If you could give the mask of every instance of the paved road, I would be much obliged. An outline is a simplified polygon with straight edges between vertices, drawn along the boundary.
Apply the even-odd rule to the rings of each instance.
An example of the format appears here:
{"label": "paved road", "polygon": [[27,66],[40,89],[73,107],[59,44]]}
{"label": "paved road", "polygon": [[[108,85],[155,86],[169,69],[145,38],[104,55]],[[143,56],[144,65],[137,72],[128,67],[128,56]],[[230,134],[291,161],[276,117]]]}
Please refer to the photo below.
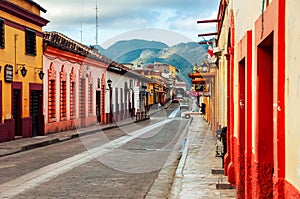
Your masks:
{"label": "paved road", "polygon": [[0,198],[116,198],[142,198],[146,195],[157,176],[161,168],[166,166],[176,160],[181,147],[182,140],[177,142],[179,138],[183,138],[182,133],[187,124],[187,120],[181,119],[177,104],[172,104],[169,110],[165,110],[154,115],[150,120],[135,124],[105,131],[105,132],[100,131],[94,134],[28,151],[0,158]]}

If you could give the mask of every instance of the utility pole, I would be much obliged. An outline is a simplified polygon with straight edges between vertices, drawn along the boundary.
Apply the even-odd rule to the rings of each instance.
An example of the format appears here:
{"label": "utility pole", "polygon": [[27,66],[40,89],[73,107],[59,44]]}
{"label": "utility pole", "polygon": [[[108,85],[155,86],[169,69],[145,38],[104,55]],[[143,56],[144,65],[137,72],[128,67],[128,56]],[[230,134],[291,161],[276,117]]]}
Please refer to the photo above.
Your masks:
{"label": "utility pole", "polygon": [[83,15],[82,17],[83,9],[83,0],[81,0],[81,31],[80,29],[81,42],[82,44],[82,34],[83,36],[82,27],[82,19]]}
{"label": "utility pole", "polygon": [[96,1],[96,45],[98,45],[98,25],[99,27],[98,22],[98,9],[97,0]]}

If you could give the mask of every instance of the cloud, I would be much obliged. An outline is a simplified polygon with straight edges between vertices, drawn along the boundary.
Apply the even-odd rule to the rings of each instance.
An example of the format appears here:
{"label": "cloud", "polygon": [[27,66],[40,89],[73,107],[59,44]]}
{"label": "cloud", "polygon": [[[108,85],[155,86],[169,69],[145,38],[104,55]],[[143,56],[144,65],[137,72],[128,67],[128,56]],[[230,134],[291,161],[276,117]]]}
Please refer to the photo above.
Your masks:
{"label": "cloud", "polygon": [[[177,31],[187,35],[187,36],[196,38],[199,31],[207,29],[214,28],[213,24],[207,25],[200,25],[195,22],[200,19],[213,19],[210,17],[216,18],[219,0],[163,0],[113,0],[98,0],[99,30],[100,38],[102,41],[109,38],[112,34],[117,35],[123,32],[144,28],[163,28]],[[95,34],[96,8],[96,0],[35,0],[48,11],[41,16],[51,21],[44,29],[48,31],[54,30],[67,34],[73,34],[69,37],[78,37],[78,33],[82,29],[85,34],[89,36],[83,36],[85,42],[90,44],[95,43],[94,37],[91,37],[90,34]],[[73,29],[76,33],[72,33]]]}
{"label": "cloud", "polygon": [[137,29],[129,31],[125,31],[117,35],[115,35],[110,38],[102,43],[101,44],[102,47],[106,48],[120,40],[141,39],[143,39],[151,41],[160,41],[171,46],[176,44],[179,42],[177,41],[186,42],[190,42],[193,40],[192,39],[183,34],[182,34],[178,32],[166,29],[154,28],[143,28],[141,29]]}

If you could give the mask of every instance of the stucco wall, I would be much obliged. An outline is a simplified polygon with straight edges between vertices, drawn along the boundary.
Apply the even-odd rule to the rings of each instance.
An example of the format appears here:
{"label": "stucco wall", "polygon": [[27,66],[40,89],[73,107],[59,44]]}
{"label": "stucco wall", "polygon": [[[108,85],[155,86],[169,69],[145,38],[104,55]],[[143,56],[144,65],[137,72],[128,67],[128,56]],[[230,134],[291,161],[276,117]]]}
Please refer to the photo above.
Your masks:
{"label": "stucco wall", "polygon": [[[88,65],[87,61],[82,67],[81,63],[77,62],[73,60],[67,60],[64,58],[59,57],[59,54],[50,56],[46,54],[43,59],[44,71],[45,74],[44,79],[44,107],[45,119],[46,127],[45,125],[46,132],[55,132],[74,128],[74,120],[79,119],[80,95],[80,77],[80,70],[83,70],[84,72],[83,76],[86,77],[85,90],[85,114],[84,118],[86,119],[86,125],[95,122],[96,112],[96,90],[101,90],[101,85],[98,89],[98,77],[101,83],[101,79],[104,74],[105,77],[106,69],[93,65]],[[48,71],[52,63],[53,68],[56,72],[56,90],[55,121],[49,121],[48,114],[48,106],[49,108],[48,100],[49,96],[48,95],[49,86]],[[64,67],[64,71],[66,74],[66,118],[61,118],[60,101],[60,73],[62,70],[62,66]],[[73,67],[75,75],[75,117],[71,118],[70,111],[70,75]],[[89,80],[92,80],[92,96],[91,113],[89,110]]]}
{"label": "stucco wall", "polygon": [[[112,71],[107,71],[107,81],[108,79],[112,80],[112,86],[113,92],[112,96],[113,112],[117,111],[116,110],[115,101],[116,101],[115,92],[115,88],[118,88],[118,102],[121,110],[121,103],[122,99],[121,92],[121,87],[123,90],[123,103],[125,103],[125,94],[124,89],[125,83],[126,81],[129,89],[130,87],[130,80],[132,79],[133,81],[134,86],[135,86],[137,81],[127,76],[111,72]],[[109,103],[106,103],[107,109],[108,110]],[[131,101],[131,93],[130,95],[130,103]],[[109,100],[107,97],[107,102],[109,102]],[[105,87],[108,89],[108,86]]]}
{"label": "stucco wall", "polygon": [[227,10],[224,17],[223,27],[220,34],[218,46],[220,48],[222,56],[220,56],[219,64],[218,83],[219,102],[218,108],[219,106],[219,116],[218,120],[219,124],[223,127],[228,125],[227,122],[227,67],[228,69],[226,58],[224,55],[228,53],[228,48],[227,50],[228,45],[228,41],[227,41],[229,29],[229,22],[228,17],[229,11],[227,8]]}
{"label": "stucco wall", "polygon": [[[70,83],[70,74],[73,67],[74,67],[75,72],[77,81],[76,82],[80,82],[78,81],[79,71],[80,65],[77,63],[73,63],[66,61],[61,61],[61,60],[57,58],[53,58],[49,59],[48,57],[44,56],[43,63],[44,66],[43,71],[45,73],[44,78],[44,104],[45,122],[48,123],[48,80],[48,71],[50,67],[51,63],[53,63],[54,69],[56,72],[56,121],[60,121],[60,115],[59,117],[60,111],[60,105],[59,107],[60,101],[60,73],[62,65],[64,65],[64,69],[67,74],[67,79],[66,83],[67,91],[67,99],[69,99],[70,95]],[[71,119],[70,118],[70,102],[71,101],[67,100],[67,120]],[[77,94],[76,96],[76,118],[78,118],[78,114],[79,112],[78,108],[79,98]],[[76,85],[76,91],[78,91],[79,87],[78,83]]]}
{"label": "stucco wall", "polygon": [[300,59],[299,55],[300,49],[300,12],[299,14],[300,1],[293,0],[295,1],[286,1],[286,126],[286,134],[285,132],[286,140],[286,179],[298,189],[300,189],[300,136],[299,132],[300,126],[299,120],[300,100]]}
{"label": "stucco wall", "polygon": [[[246,1],[240,1],[234,0],[236,1],[230,1],[229,8],[233,9],[234,19],[234,25],[235,23],[234,31],[235,45],[237,45],[240,40],[245,36],[248,30],[254,30],[255,21],[256,21],[261,14],[262,12],[262,1],[260,0]],[[234,78],[234,111],[235,109],[234,115],[238,115],[239,102],[238,101],[238,78]],[[234,123],[234,135],[237,136],[238,122],[235,118]],[[234,77],[238,77],[238,67],[235,67],[234,72]],[[238,66],[238,63],[237,56],[235,56],[235,66]],[[252,63],[255,64],[255,56],[252,56]],[[253,84],[253,85],[253,91],[255,94],[256,88],[255,84]],[[238,51],[238,49],[236,46],[234,54],[237,55]],[[255,143],[255,136],[252,136],[252,143]],[[253,100],[253,105],[252,103],[253,110],[255,107],[255,100]],[[253,121],[255,121],[255,114],[253,114],[252,122]],[[254,55],[255,48],[252,48],[252,54]],[[253,151],[254,153],[255,149],[253,146]]]}
{"label": "stucco wall", "polygon": [[247,30],[249,30],[253,29],[254,25],[254,23],[257,19],[260,14],[261,16],[262,10],[262,0],[255,0],[247,1],[233,0],[235,1],[230,1],[229,9],[230,8],[234,9],[234,13],[235,27],[236,27],[235,32],[235,41],[237,42],[242,39],[242,38],[246,33]]}
{"label": "stucco wall", "polygon": [[[11,83],[6,83],[4,80],[4,66],[8,64],[13,66],[13,82],[22,82],[22,117],[29,117],[30,113],[30,96],[29,83],[33,83],[42,84],[42,80],[40,80],[37,74],[37,69],[42,69],[42,44],[43,40],[41,34],[40,34],[42,27],[29,22],[23,19],[18,16],[15,16],[7,12],[0,10],[0,17],[5,20],[7,19],[13,22],[11,23],[6,23],[4,27],[5,27],[5,48],[1,49],[0,56],[0,66],[2,66],[2,70],[0,79],[2,80],[2,91],[3,95],[2,102],[2,120],[7,119],[11,119],[12,115],[11,110],[12,110],[11,97],[12,90],[11,89]],[[20,29],[20,25],[26,28],[30,28],[37,31],[36,40],[36,56],[26,55],[25,50],[25,31]],[[22,78],[20,70],[24,65],[28,73]],[[24,1],[17,3],[17,5],[22,6],[27,9],[27,7],[30,5]],[[15,73],[18,68],[18,74]],[[17,48],[15,50],[15,44]],[[17,68],[15,64],[19,66]]]}

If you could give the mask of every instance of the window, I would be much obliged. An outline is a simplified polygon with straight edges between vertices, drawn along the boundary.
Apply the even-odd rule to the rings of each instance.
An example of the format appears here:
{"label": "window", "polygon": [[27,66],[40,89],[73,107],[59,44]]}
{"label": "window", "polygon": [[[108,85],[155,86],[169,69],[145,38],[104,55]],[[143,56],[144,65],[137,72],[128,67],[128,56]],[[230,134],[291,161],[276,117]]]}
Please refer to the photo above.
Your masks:
{"label": "window", "polygon": [[60,120],[65,120],[66,118],[66,81],[62,80],[61,79],[60,92]]}
{"label": "window", "polygon": [[76,114],[75,109],[76,111],[75,106],[75,82],[71,82],[70,91],[70,114],[71,118],[74,118],[75,116],[75,112]]}
{"label": "window", "polygon": [[0,48],[4,48],[5,46],[5,33],[4,20],[2,19],[0,19]]}
{"label": "window", "polygon": [[85,95],[86,91],[86,79],[84,78],[80,78],[79,95],[79,114],[80,118],[85,118],[86,116],[86,107],[85,109],[86,103],[86,93]]}
{"label": "window", "polygon": [[93,112],[93,91],[92,93],[93,89],[93,84],[89,84],[89,91],[88,89],[89,95],[89,115],[91,116]]}
{"label": "window", "polygon": [[76,110],[76,97],[75,99],[76,95],[75,84],[76,76],[74,70],[74,68],[72,68],[70,75],[70,118],[73,119],[75,118]]}
{"label": "window", "polygon": [[67,107],[66,102],[67,104],[67,88],[66,84],[67,80],[67,75],[64,68],[64,66],[63,64],[60,74],[60,120],[66,120],[67,112]]}
{"label": "window", "polygon": [[48,122],[55,122],[56,120],[56,72],[54,69],[53,63],[51,63],[50,68],[48,71]]}
{"label": "window", "polygon": [[51,122],[55,121],[56,115],[56,108],[55,104],[56,104],[55,94],[56,90],[55,85],[56,84],[55,80],[51,79],[53,80],[49,80],[48,99],[48,112],[49,122]]}
{"label": "window", "polygon": [[36,54],[36,32],[32,30],[28,29],[26,29],[26,39],[25,37],[26,43],[26,54],[35,56]]}

